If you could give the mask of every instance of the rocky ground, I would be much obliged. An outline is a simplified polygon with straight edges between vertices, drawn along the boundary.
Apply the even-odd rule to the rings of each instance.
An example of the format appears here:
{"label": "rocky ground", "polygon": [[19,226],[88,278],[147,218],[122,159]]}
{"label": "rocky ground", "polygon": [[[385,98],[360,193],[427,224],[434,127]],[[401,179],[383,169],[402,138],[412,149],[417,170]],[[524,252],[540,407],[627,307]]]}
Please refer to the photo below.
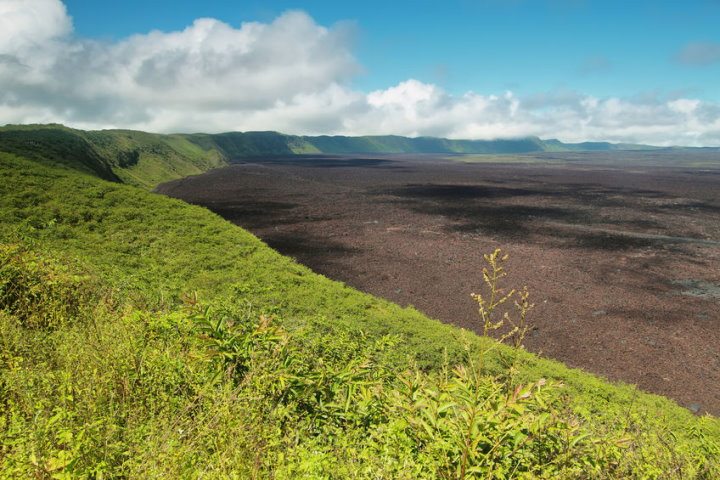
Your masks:
{"label": "rocky ground", "polygon": [[403,305],[411,304],[432,317],[467,328],[478,328],[477,312],[470,293],[481,288],[482,255],[500,247],[510,254],[508,282],[529,287],[536,305],[531,318],[536,327],[525,341],[527,349],[613,379],[639,385],[642,389],[671,397],[694,411],[720,414],[720,169],[667,166],[678,163],[664,157],[662,167],[647,161],[621,158],[609,162],[575,155],[571,160],[506,163],[468,163],[429,156],[262,158],[160,186],[158,191],[208,208],[255,233],[272,247],[329,277]]}

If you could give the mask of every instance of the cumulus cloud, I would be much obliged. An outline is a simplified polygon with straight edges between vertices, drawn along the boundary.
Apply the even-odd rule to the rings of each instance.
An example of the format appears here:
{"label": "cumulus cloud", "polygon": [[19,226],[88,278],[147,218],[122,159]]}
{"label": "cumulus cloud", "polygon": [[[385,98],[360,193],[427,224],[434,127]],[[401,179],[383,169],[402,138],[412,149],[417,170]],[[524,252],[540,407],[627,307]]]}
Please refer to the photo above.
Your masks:
{"label": "cumulus cloud", "polygon": [[44,47],[50,41],[70,33],[72,29],[72,25],[64,4],[55,0],[3,0],[0,6],[0,51],[26,51]]}
{"label": "cumulus cloud", "polygon": [[34,119],[19,115],[34,111],[29,117],[53,117],[74,123],[126,126],[145,125],[166,129],[179,128],[196,122],[187,117],[217,112],[221,114],[234,113],[240,118],[250,112],[275,109],[278,105],[293,103],[295,96],[317,94],[346,81],[360,70],[349,49],[349,27],[339,26],[329,29],[316,24],[306,13],[293,11],[285,13],[271,23],[247,22],[236,28],[214,19],[199,19],[182,31],[170,32],[154,31],[144,35],[136,35],[113,44],[73,38],[71,24],[63,5],[57,0],[4,0],[0,5],[0,49],[0,100],[6,107],[17,106],[18,115],[10,121],[30,121]]}
{"label": "cumulus cloud", "polygon": [[570,91],[551,92],[519,97],[510,92],[499,95],[482,95],[471,92],[461,96],[451,95],[436,86],[410,80],[385,90],[370,93],[367,97],[372,108],[343,126],[350,132],[357,131],[379,134],[389,131],[405,135],[430,135],[457,138],[495,138],[534,135],[544,138],[559,138],[565,141],[578,142],[589,140],[603,140],[617,142],[643,142],[658,145],[720,145],[720,106],[693,99],[671,99],[645,98],[639,99],[599,98]]}
{"label": "cumulus cloud", "polygon": [[60,122],[83,128],[133,128],[160,132],[183,131],[275,130],[301,134],[385,134],[445,136],[455,138],[503,138],[533,135],[558,138],[567,141],[602,140],[659,144],[720,145],[720,105],[689,98],[598,98],[573,91],[555,91],[519,96],[511,92],[484,94],[470,91],[460,95],[450,94],[437,85],[412,79],[369,93],[350,88],[350,81],[362,70],[352,53],[352,25],[320,26],[304,12],[288,11],[269,23],[249,22],[234,26],[211,18],[199,19],[183,30],[171,32],[155,31],[114,42],[100,42],[76,37],[65,6],[58,0],[1,0],[0,5],[0,123]]}
{"label": "cumulus cloud", "polygon": [[720,63],[720,43],[710,42],[700,42],[696,43],[692,43],[687,45],[676,54],[675,59],[682,64],[698,66],[704,66],[717,63]]}

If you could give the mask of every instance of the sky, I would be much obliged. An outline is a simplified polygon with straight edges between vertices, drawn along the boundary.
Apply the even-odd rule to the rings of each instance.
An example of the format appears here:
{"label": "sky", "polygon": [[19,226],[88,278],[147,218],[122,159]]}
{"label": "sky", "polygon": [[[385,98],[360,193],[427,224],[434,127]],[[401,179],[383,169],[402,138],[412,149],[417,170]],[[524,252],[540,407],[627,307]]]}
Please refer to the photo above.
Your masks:
{"label": "sky", "polygon": [[274,130],[295,134],[384,134],[443,136],[453,138],[511,138],[532,135],[569,141],[604,141],[720,147],[720,0],[654,1],[575,0],[313,1],[126,0],[120,3],[85,0],[0,0],[0,124],[57,122],[81,128],[130,128],[159,132],[202,132]]}

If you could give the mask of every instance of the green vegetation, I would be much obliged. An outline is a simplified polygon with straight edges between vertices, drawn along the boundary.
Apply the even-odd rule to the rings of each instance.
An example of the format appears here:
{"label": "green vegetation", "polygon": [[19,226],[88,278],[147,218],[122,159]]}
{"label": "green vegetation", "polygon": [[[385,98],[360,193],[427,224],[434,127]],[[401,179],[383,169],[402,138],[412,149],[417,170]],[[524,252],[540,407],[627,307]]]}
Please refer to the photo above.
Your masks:
{"label": "green vegetation", "polygon": [[[152,185],[142,174],[162,176],[182,170],[131,169],[135,158],[117,154],[158,140],[136,132],[86,133],[74,145],[88,157],[68,155],[51,138],[26,152],[18,134],[11,153],[0,153],[0,438],[0,478],[526,478],[719,478],[720,422],[713,417],[697,417],[667,399],[598,378],[439,322],[327,279],[274,252],[256,238],[207,211],[118,182]],[[491,259],[489,296],[476,296],[489,330],[500,329],[506,303],[500,303],[501,257]],[[207,139],[166,136],[162,140],[173,152],[197,159],[223,158]],[[505,326],[520,333],[526,326],[524,317],[510,317]],[[155,164],[175,165],[168,151],[158,151]],[[514,294],[524,315],[530,307],[524,293]],[[191,163],[199,170],[210,164]],[[116,135],[128,143],[113,143]]]}
{"label": "green vegetation", "polygon": [[217,134],[183,134],[163,135],[124,130],[80,131],[59,125],[10,125],[0,128],[0,151],[17,154],[78,169],[105,179],[150,188],[167,181],[201,173],[245,157],[275,155],[330,154],[375,154],[408,153],[447,154],[522,154],[526,153],[627,150],[649,150],[649,146],[621,144],[617,145],[601,142],[574,144],[565,144],[556,140],[543,141],[535,137],[505,140],[456,140],[428,137],[411,138],[398,136],[366,136],[362,137],[330,136],[315,137],[287,135],[275,132],[236,132]]}
{"label": "green vegetation", "polygon": [[165,181],[203,172],[227,164],[225,157],[214,148],[205,148],[179,135],[158,135],[135,131],[111,130],[86,132],[57,125],[30,125],[26,126],[8,126],[0,129],[0,151],[21,155],[50,164],[64,165],[109,180],[150,188]]}

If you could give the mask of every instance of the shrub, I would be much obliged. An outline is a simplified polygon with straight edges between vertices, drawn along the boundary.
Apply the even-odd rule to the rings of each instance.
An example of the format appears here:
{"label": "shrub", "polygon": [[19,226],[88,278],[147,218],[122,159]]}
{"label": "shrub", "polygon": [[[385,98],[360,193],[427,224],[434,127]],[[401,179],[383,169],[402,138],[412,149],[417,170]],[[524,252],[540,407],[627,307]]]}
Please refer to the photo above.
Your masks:
{"label": "shrub", "polygon": [[93,287],[88,275],[75,273],[65,265],[41,254],[30,250],[22,244],[0,244],[0,308],[14,315],[27,328],[55,328],[79,317],[81,313],[81,306],[94,296]]}

